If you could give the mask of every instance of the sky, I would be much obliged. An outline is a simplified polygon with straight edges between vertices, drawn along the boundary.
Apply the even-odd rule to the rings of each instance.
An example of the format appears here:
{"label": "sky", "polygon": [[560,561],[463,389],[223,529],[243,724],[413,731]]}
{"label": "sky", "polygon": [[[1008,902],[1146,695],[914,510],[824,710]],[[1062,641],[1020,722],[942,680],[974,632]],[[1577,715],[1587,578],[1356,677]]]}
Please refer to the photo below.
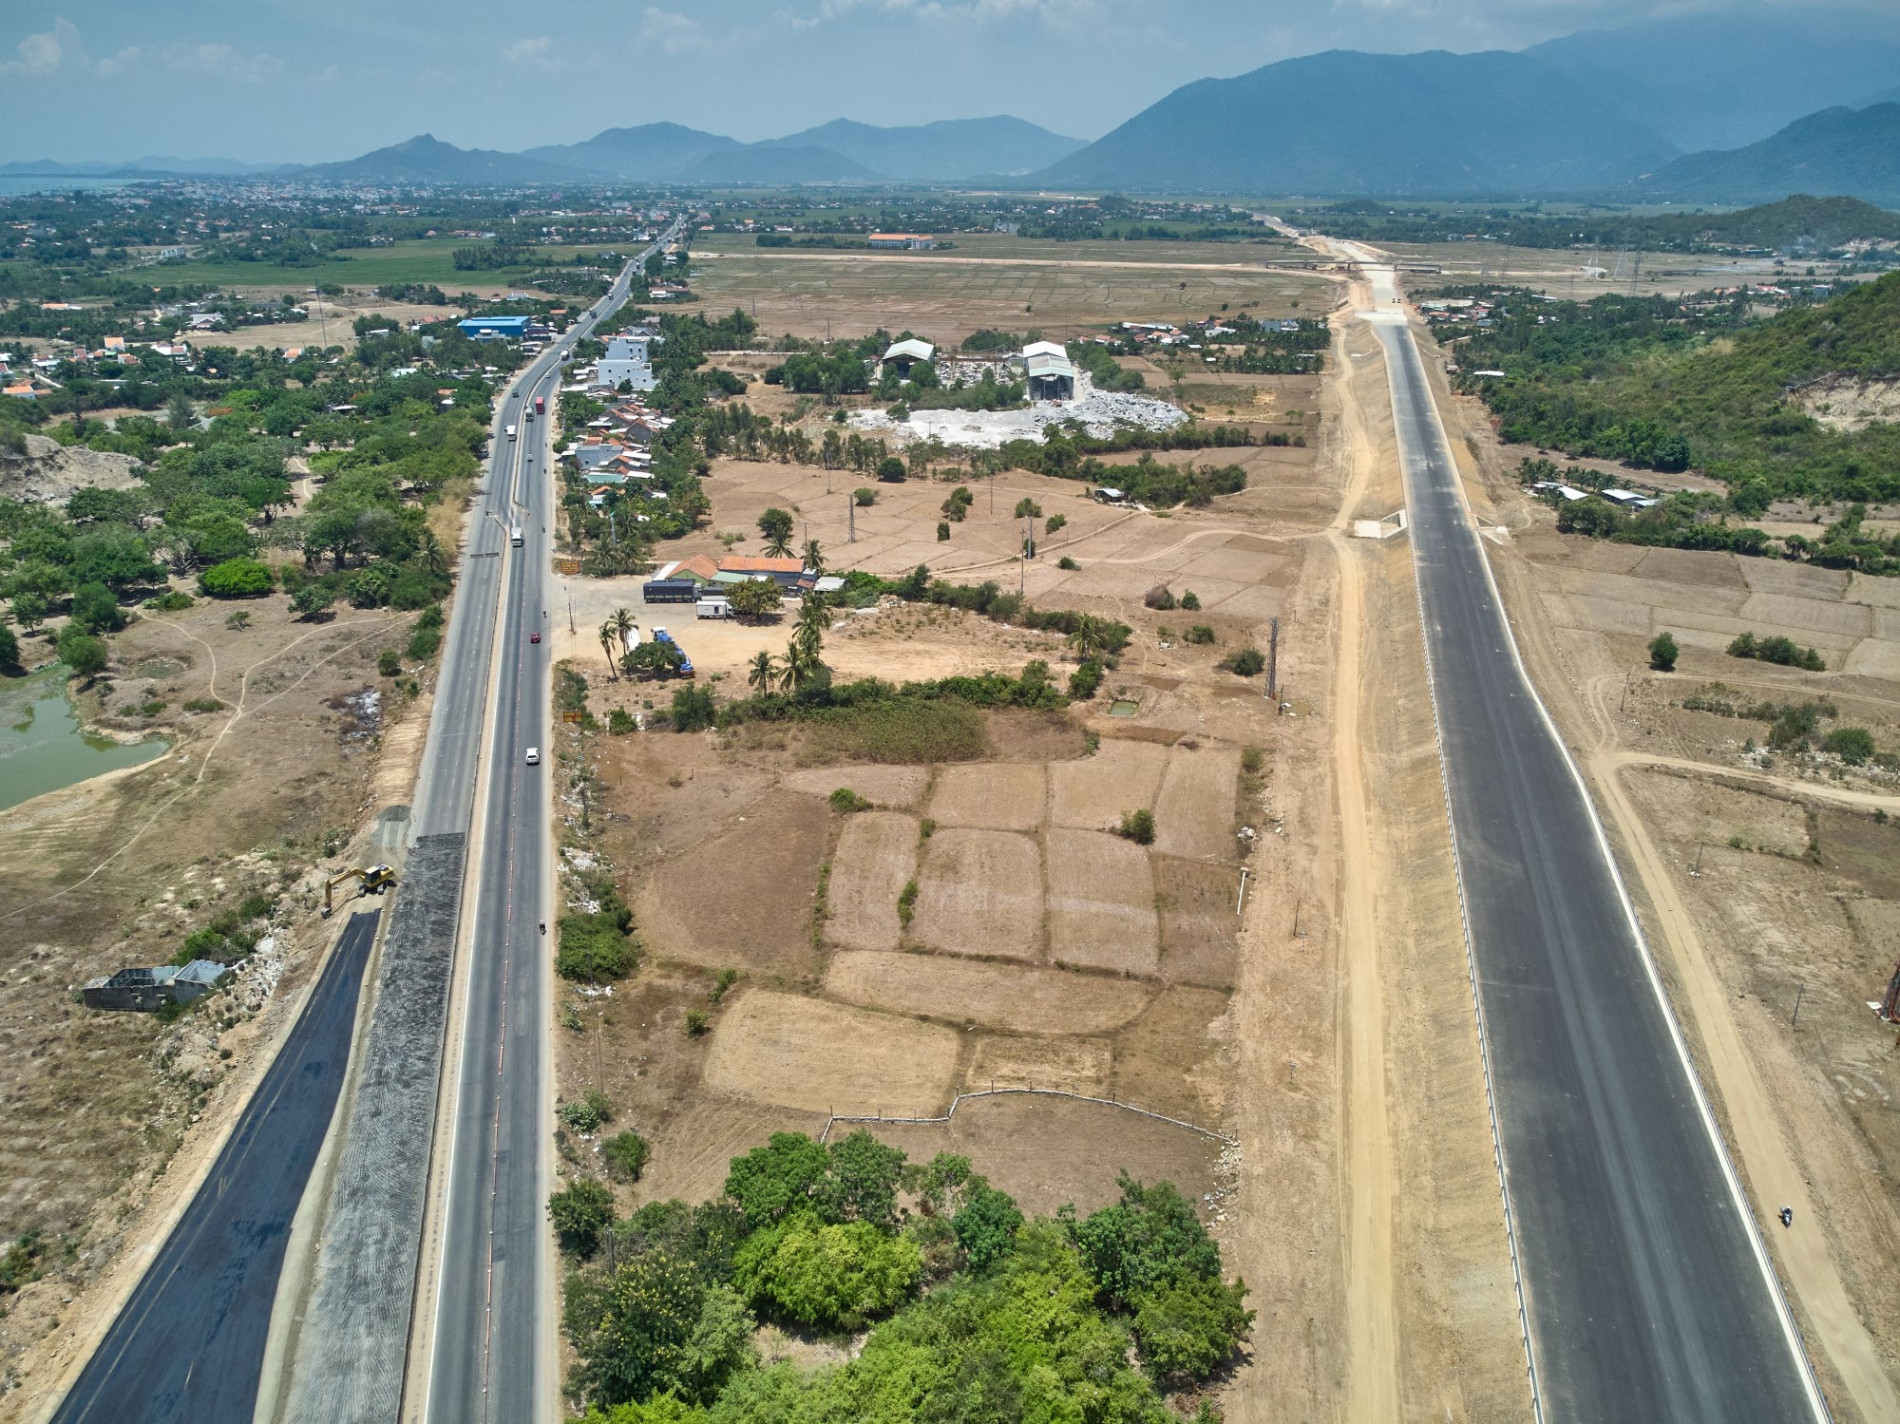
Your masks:
{"label": "sky", "polygon": [[[603,129],[665,119],[749,141],[786,134],[840,117],[889,125],[1009,113],[1077,138],[1094,139],[1181,84],[1335,47],[1380,51],[1517,49],[1554,36],[1675,15],[1742,11],[1724,0],[984,0],[553,0],[531,6],[471,0],[0,0],[0,161],[226,157],[255,162],[319,162],[345,158],[424,132],[464,147],[508,149],[582,140]],[[1840,8],[1888,20],[1900,12],[1900,0],[1840,0]],[[1812,13],[1810,0],[1755,0],[1751,13]]]}

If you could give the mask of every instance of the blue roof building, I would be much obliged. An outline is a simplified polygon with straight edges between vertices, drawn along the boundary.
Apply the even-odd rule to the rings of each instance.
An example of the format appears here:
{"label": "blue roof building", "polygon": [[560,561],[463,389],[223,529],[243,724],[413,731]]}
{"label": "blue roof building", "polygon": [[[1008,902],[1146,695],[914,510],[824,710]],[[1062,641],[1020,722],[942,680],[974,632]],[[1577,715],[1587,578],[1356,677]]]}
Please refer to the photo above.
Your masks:
{"label": "blue roof building", "polygon": [[458,329],[465,335],[475,340],[493,340],[497,339],[518,340],[526,336],[531,318],[527,316],[483,316],[466,318],[458,323]]}

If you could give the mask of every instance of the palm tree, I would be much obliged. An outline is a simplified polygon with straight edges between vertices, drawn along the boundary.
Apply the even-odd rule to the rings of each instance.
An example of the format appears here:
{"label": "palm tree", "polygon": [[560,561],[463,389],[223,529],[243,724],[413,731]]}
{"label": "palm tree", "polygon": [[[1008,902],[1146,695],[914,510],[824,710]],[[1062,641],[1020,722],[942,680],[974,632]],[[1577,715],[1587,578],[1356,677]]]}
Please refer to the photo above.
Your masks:
{"label": "palm tree", "polygon": [[632,633],[638,630],[637,620],[628,608],[622,606],[614,609],[609,620],[622,646],[623,652],[631,652],[631,639]]}
{"label": "palm tree", "polygon": [[813,667],[818,664],[822,651],[824,634],[828,627],[830,619],[827,608],[822,598],[814,594],[808,594],[803,598],[793,636],[793,645],[804,662]]}
{"label": "palm tree", "polygon": [[777,661],[779,689],[787,694],[796,692],[810,674],[811,668],[796,641],[789,645],[785,654]]}
{"label": "palm tree", "polygon": [[785,557],[791,553],[790,533],[775,533],[769,536],[764,552],[769,557]]}
{"label": "palm tree", "polygon": [[775,659],[771,653],[761,650],[750,661],[747,683],[757,694],[764,695],[771,691],[776,679]]}
{"label": "palm tree", "polygon": [[448,560],[434,531],[425,526],[421,532],[420,561],[430,572],[439,574],[447,572]]}
{"label": "palm tree", "polygon": [[618,675],[615,668],[614,644],[619,633],[613,621],[610,619],[603,623],[598,631],[598,636],[609,666],[610,679],[617,680]]}
{"label": "palm tree", "polygon": [[803,549],[803,560],[806,570],[816,577],[822,576],[825,571],[825,563],[821,543],[816,539],[807,539]]}
{"label": "palm tree", "polygon": [[1075,626],[1068,639],[1080,658],[1085,661],[1107,650],[1110,642],[1109,629],[1105,620],[1093,614],[1082,614],[1077,617]]}

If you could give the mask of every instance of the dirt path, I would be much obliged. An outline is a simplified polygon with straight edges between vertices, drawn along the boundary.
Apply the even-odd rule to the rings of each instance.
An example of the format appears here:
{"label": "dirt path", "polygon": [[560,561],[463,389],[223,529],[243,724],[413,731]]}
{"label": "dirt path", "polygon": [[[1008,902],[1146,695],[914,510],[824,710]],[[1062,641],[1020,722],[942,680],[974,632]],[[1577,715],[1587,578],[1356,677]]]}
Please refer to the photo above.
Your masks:
{"label": "dirt path", "polygon": [[[1356,1421],[1399,1418],[1398,1338],[1393,1281],[1393,1230],[1396,1172],[1386,1091],[1384,987],[1374,915],[1375,878],[1360,716],[1362,680],[1377,674],[1363,666],[1362,637],[1366,611],[1361,561],[1346,532],[1368,487],[1376,455],[1354,388],[1353,364],[1337,336],[1334,347],[1340,434],[1351,475],[1327,535],[1338,572],[1337,624],[1339,640],[1333,692],[1331,755],[1338,804],[1340,847],[1340,1009],[1346,1138],[1341,1195],[1346,1204],[1343,1249],[1348,1359],[1345,1417]],[[1341,312],[1335,322],[1357,320],[1350,312]]]}

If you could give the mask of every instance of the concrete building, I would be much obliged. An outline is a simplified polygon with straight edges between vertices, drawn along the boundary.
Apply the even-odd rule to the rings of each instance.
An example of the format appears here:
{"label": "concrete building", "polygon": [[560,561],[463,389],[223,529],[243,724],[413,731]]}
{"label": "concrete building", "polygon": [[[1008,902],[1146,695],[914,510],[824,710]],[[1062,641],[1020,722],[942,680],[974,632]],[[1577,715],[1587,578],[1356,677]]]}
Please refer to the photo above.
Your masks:
{"label": "concrete building", "polygon": [[875,232],[870,234],[867,241],[870,248],[880,250],[928,250],[936,248],[936,241],[933,235],[926,234],[890,232]]}
{"label": "concrete building", "polygon": [[657,382],[651,367],[649,338],[644,335],[617,334],[607,340],[605,353],[596,364],[594,384],[618,391],[625,383],[633,392],[653,391]]}
{"label": "concrete building", "polygon": [[88,981],[82,988],[82,1001],[87,1007],[104,1010],[155,1012],[169,1002],[187,1003],[208,995],[221,985],[231,972],[227,966],[209,960],[193,960],[183,967],[168,965],[145,968],[125,968],[110,976],[100,976]]}

